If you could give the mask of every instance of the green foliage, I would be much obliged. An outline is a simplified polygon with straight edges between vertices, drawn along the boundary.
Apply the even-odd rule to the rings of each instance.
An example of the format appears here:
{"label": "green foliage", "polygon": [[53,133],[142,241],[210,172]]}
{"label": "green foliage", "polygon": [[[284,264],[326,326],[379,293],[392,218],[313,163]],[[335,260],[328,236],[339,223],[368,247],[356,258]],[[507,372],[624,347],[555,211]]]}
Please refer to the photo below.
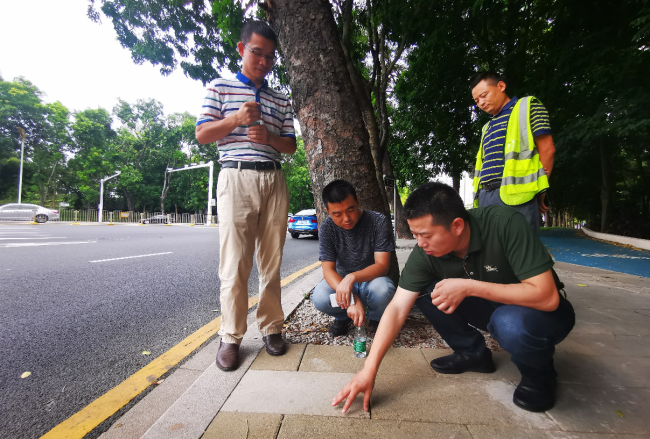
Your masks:
{"label": "green foliage", "polygon": [[290,212],[295,213],[301,210],[306,209],[313,208],[314,204],[314,198],[310,180],[307,160],[302,137],[297,137],[297,149],[296,153],[290,156],[286,156],[283,164],[283,168],[286,178],[289,191],[290,201]]}

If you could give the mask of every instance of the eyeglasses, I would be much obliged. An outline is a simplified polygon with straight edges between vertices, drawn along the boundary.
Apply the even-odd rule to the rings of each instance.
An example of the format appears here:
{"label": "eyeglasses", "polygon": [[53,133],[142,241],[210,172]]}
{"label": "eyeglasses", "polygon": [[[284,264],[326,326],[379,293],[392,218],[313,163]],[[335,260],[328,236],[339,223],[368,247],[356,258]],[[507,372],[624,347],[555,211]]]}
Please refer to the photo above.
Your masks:
{"label": "eyeglasses", "polygon": [[268,55],[264,55],[258,51],[252,49],[245,44],[243,44],[246,49],[247,49],[257,57],[259,58],[263,58],[268,62],[272,64],[273,64],[277,61],[277,56],[273,55],[274,56]]}

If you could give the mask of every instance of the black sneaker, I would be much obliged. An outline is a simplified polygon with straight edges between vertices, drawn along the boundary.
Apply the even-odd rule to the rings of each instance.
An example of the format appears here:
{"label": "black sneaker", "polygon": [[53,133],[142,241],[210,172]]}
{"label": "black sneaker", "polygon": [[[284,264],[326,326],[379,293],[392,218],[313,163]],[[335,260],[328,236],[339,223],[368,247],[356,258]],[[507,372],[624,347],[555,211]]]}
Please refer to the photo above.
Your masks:
{"label": "black sneaker", "polygon": [[544,382],[537,382],[523,378],[513,394],[513,403],[520,408],[532,412],[544,412],[551,409],[554,405],[556,396],[556,381],[555,379]]}
{"label": "black sneaker", "polygon": [[493,373],[496,369],[492,359],[491,351],[487,351],[487,354],[482,357],[477,358],[458,353],[454,353],[450,355],[434,359],[430,363],[431,367],[438,373],[451,374],[458,374],[466,372]]}
{"label": "black sneaker", "polygon": [[348,333],[349,324],[353,321],[349,318],[344,320],[340,320],[336,319],[329,329],[328,333],[334,337],[345,335]]}

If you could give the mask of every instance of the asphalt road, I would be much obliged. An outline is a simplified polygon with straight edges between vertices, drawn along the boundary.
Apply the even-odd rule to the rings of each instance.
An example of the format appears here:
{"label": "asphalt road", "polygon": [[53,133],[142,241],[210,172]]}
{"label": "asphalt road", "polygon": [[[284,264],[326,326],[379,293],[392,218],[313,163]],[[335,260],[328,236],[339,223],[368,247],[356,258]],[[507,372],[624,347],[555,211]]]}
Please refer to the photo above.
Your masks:
{"label": "asphalt road", "polygon": [[[0,438],[37,438],[137,371],[145,365],[218,316],[218,228],[201,226],[75,226],[52,223],[36,226],[1,223],[0,232]],[[318,261],[318,240],[310,237],[294,239],[287,236],[281,273],[283,278]],[[257,271],[254,267],[249,283],[249,296],[257,294]],[[32,373],[27,379],[19,378],[26,370]],[[149,356],[142,355],[143,350],[151,352]]]}

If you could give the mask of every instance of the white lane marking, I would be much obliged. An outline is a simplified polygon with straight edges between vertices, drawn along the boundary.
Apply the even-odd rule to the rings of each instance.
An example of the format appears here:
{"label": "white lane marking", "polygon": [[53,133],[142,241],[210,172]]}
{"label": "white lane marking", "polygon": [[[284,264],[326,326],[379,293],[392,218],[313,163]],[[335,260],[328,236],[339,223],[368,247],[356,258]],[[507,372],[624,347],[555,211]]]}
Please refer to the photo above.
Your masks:
{"label": "white lane marking", "polygon": [[141,255],[131,256],[116,258],[100,260],[97,260],[89,261],[90,263],[94,263],[111,261],[128,259],[137,258],[148,257],[153,256],[164,255],[174,253],[172,252],[162,252],[164,253],[160,253]]}
{"label": "white lane marking", "polygon": [[8,248],[9,247],[23,247],[42,246],[57,245],[78,244],[82,244],[95,243],[98,241],[83,241],[79,242],[57,242],[35,243],[24,243],[4,244],[0,244],[0,247]]}
{"label": "white lane marking", "polygon": [[67,237],[49,237],[45,236],[47,237],[0,237],[0,240],[20,240],[45,239],[67,239]]}

